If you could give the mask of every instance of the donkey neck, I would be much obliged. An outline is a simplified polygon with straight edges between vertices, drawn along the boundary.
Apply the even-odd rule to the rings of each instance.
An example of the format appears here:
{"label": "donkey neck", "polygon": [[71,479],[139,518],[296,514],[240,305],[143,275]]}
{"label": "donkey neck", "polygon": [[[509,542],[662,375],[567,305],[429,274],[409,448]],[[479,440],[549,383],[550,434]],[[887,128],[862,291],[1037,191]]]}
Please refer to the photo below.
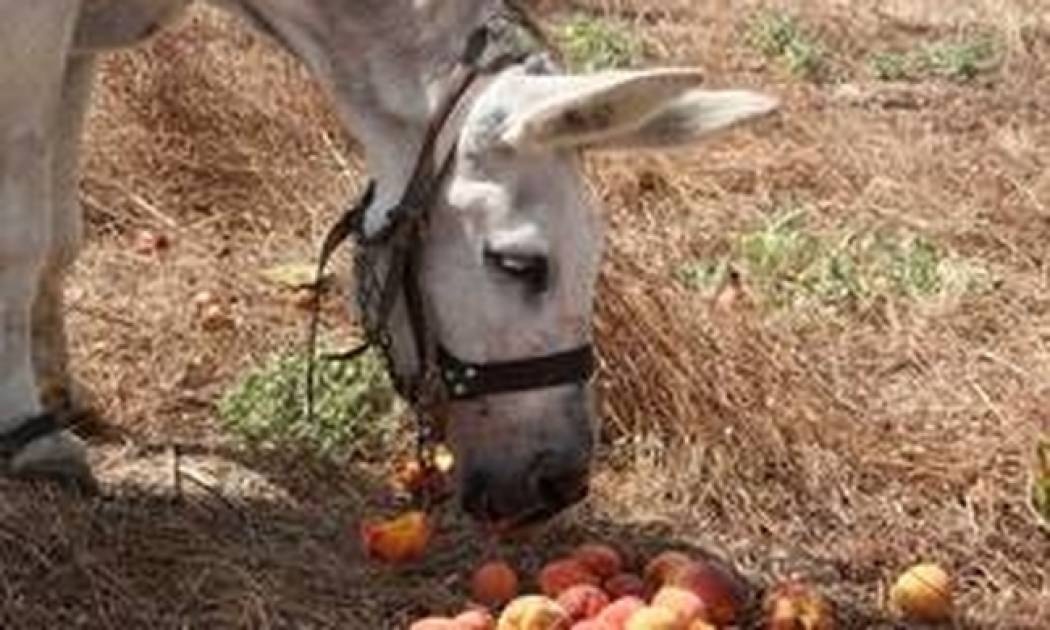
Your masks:
{"label": "donkey neck", "polygon": [[499,9],[502,0],[354,0],[354,10],[347,10],[347,0],[214,0],[232,6],[287,47],[310,67],[329,92],[341,119],[363,145],[370,172],[377,182],[376,199],[365,226],[369,232],[385,224],[384,209],[393,206],[407,184],[427,127],[450,84],[457,62],[471,33]]}

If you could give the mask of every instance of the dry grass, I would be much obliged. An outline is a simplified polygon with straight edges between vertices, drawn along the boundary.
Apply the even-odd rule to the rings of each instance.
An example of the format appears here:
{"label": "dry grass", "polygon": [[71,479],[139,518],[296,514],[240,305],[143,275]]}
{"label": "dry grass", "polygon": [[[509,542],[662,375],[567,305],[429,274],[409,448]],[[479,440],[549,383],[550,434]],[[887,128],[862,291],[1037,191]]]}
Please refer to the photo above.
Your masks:
{"label": "dry grass", "polygon": [[[1025,509],[1025,486],[1038,436],[1050,431],[1050,98],[1040,89],[1050,78],[1050,12],[1038,1],[895,2],[699,3],[690,0],[584,0],[545,4],[550,20],[578,10],[611,17],[638,30],[649,59],[698,64],[720,85],[756,86],[782,95],[784,114],[678,157],[595,157],[591,167],[595,188],[609,207],[610,243],[598,309],[608,450],[589,506],[545,535],[562,542],[600,533],[645,550],[667,541],[716,549],[760,584],[792,572],[807,574],[836,598],[845,627],[894,627],[881,602],[889,579],[909,562],[931,558],[952,567],[960,581],[960,627],[1040,628],[1050,617],[1050,536]],[[5,485],[0,547],[0,627],[396,627],[407,613],[456,604],[463,569],[480,552],[465,526],[449,525],[436,555],[419,569],[395,575],[364,564],[344,528],[375,501],[376,467],[368,462],[349,468],[230,451],[214,417],[214,400],[245,367],[299,340],[304,320],[287,295],[261,281],[255,270],[276,262],[308,258],[324,227],[360,180],[359,160],[302,69],[215,13],[199,12],[144,50],[108,56],[89,134],[84,187],[91,235],[70,292],[77,369],[96,394],[107,425],[93,449],[116,498],[90,503]],[[814,235],[905,229],[989,270],[991,289],[922,298],[885,292],[840,308],[771,308],[753,277],[711,296],[674,280],[682,265],[729,256],[737,239],[795,202],[805,205]],[[928,77],[912,83],[880,83],[870,73],[872,54],[991,32],[1003,48],[1000,67],[967,83]],[[799,77],[745,43],[753,9],[788,6],[822,47],[830,68],[819,84]],[[195,324],[191,298],[204,289],[217,295],[233,314],[234,326],[208,332]],[[165,444],[182,444],[189,472],[184,501],[173,503]],[[154,257],[131,254],[128,245],[140,228],[164,232],[174,239],[170,250]],[[349,324],[333,299],[330,322]],[[507,551],[528,557],[526,544]]]}

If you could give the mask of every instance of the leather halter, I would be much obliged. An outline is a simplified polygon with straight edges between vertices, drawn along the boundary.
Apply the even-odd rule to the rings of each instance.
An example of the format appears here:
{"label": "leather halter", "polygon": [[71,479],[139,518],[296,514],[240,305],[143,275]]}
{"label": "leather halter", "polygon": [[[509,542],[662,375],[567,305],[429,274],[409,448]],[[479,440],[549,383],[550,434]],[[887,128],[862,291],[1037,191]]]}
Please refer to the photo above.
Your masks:
{"label": "leather halter", "polygon": [[[596,370],[592,344],[549,355],[486,363],[467,361],[459,358],[431,333],[428,303],[419,283],[423,235],[429,212],[454,163],[456,142],[438,156],[439,139],[481,76],[490,76],[512,65],[523,63],[528,55],[509,53],[500,55],[480,66],[494,32],[488,21],[472,33],[456,69],[453,85],[430,121],[409,182],[397,205],[386,214],[390,221],[375,234],[364,234],[363,219],[374,201],[375,181],[370,181],[362,197],[348,209],[327,234],[320,252],[317,278],[321,278],[327,262],[338,246],[352,236],[363,250],[384,247],[389,258],[383,279],[376,288],[378,303],[371,314],[368,303],[362,305],[365,316],[366,342],[353,350],[327,358],[351,359],[373,346],[385,352],[388,371],[399,393],[411,402],[417,413],[427,416],[436,405],[448,400],[469,400],[499,394],[586,383]],[[400,374],[390,353],[392,338],[387,325],[398,298],[403,299],[417,357],[417,371],[411,375]],[[308,361],[307,413],[313,415],[313,361]],[[318,317],[315,310],[309,337],[311,353],[316,341]],[[432,422],[421,422],[421,428],[435,430]],[[358,267],[364,266],[365,260],[359,256]]]}

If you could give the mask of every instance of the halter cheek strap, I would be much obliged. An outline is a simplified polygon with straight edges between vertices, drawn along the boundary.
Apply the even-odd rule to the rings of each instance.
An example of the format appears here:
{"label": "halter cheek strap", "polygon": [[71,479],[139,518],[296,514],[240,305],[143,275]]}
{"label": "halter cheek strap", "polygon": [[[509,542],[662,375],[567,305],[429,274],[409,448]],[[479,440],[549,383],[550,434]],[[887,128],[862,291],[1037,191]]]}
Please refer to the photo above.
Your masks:
{"label": "halter cheek strap", "polygon": [[[362,222],[373,200],[374,186],[371,182],[361,200],[342,216],[326,236],[318,263],[318,279],[322,276],[326,263],[339,244],[354,235],[361,248],[384,248],[389,256],[382,280],[374,276],[374,269],[361,270],[371,274],[375,302],[361,305],[366,315],[366,341],[362,346],[332,358],[353,358],[371,346],[383,351],[389,371],[399,392],[412,403],[424,424],[432,409],[447,400],[469,400],[497,394],[541,389],[563,385],[583,385],[594,375],[595,363],[593,348],[589,343],[568,351],[538,357],[482,363],[463,361],[441,344],[431,328],[432,314],[420,284],[425,225],[430,209],[455,160],[455,142],[439,151],[439,138],[456,116],[479,78],[525,60],[525,56],[515,53],[501,54],[482,64],[491,39],[499,34],[492,24],[486,24],[470,35],[453,84],[427,128],[411,178],[397,205],[386,214],[391,221],[376,233],[365,235]],[[418,361],[415,374],[400,374],[393,360],[389,319],[399,298],[403,301]],[[307,414],[313,416],[313,360],[308,361],[307,388]],[[310,332],[310,357],[316,340],[319,308],[316,304]],[[365,258],[359,258],[358,267],[365,266]]]}

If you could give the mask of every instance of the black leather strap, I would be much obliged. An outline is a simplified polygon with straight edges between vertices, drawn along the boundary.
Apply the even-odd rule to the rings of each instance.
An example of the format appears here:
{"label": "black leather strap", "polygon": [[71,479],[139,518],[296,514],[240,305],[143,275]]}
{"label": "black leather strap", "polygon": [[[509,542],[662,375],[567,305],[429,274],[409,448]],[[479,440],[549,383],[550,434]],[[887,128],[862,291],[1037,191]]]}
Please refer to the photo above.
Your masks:
{"label": "black leather strap", "polygon": [[10,458],[16,455],[28,445],[39,438],[61,431],[63,427],[61,423],[53,413],[45,412],[25,420],[14,430],[0,435],[0,458]]}
{"label": "black leather strap", "polygon": [[502,362],[484,363],[473,363],[461,360],[441,345],[438,350],[438,359],[442,377],[449,395],[452,399],[463,400],[495,394],[546,388],[561,385],[586,383],[594,373],[596,365],[592,345],[585,345],[573,350],[535,358]]}

